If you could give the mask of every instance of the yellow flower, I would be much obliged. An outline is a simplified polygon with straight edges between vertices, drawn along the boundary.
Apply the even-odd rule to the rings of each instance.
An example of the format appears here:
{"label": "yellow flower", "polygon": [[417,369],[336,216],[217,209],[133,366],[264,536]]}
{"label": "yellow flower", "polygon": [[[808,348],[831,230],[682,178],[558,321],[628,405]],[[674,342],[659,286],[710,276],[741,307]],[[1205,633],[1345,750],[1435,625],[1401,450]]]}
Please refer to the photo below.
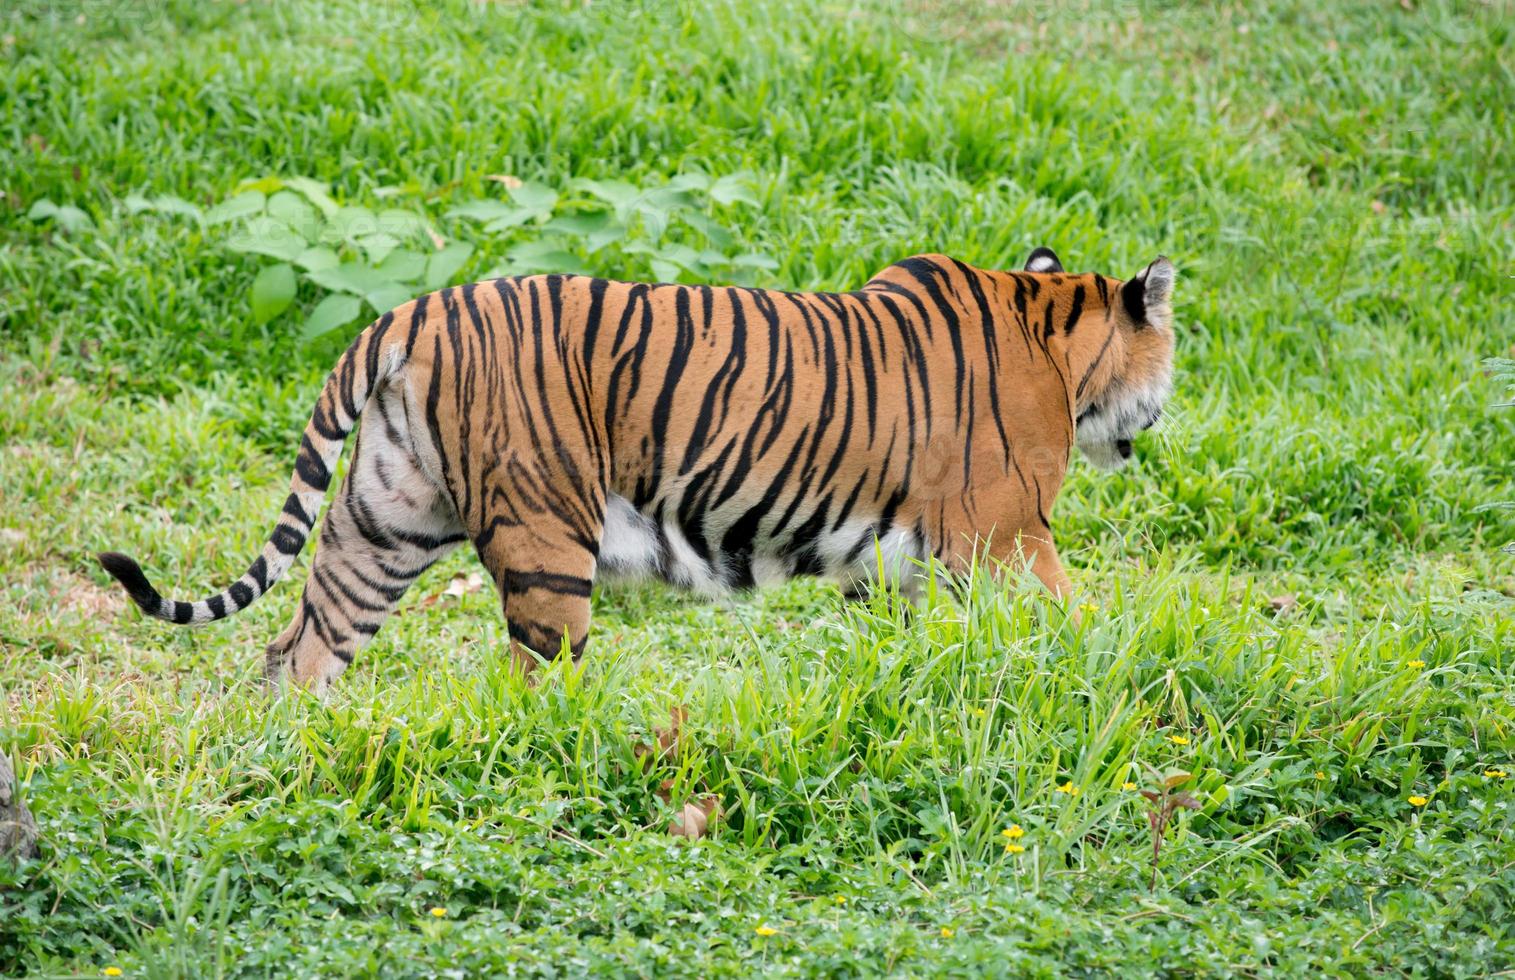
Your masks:
{"label": "yellow flower", "polygon": [[1413,668],[1422,668],[1426,665],[1424,660],[1418,659],[1414,659],[1407,662],[1407,666]]}
{"label": "yellow flower", "polygon": [[986,710],[980,706],[975,708],[971,709],[971,713],[978,718],[982,718],[986,716]]}
{"label": "yellow flower", "polygon": [[1168,736],[1168,740],[1173,743],[1179,745],[1189,745],[1189,740],[1187,737],[1178,735]]}
{"label": "yellow flower", "polygon": [[847,896],[839,894],[833,897],[833,901],[836,905],[841,906],[846,905],[848,901]]}
{"label": "yellow flower", "polygon": [[940,930],[941,937],[945,939],[953,938],[954,932],[950,927],[944,926]]}
{"label": "yellow flower", "polygon": [[1001,831],[1002,836],[1014,840],[1024,836],[1025,832],[1023,828],[1017,824],[1013,824]]}
{"label": "yellow flower", "polygon": [[1122,790],[1127,791],[1134,791],[1139,788],[1135,782],[1127,781],[1122,783]]}
{"label": "yellow flower", "polygon": [[429,911],[430,915],[436,918],[443,918],[447,916],[447,910],[442,907],[432,907]]}
{"label": "yellow flower", "polygon": [[1024,852],[1025,848],[1021,845],[1013,842],[1006,844],[1005,849],[1006,853],[1017,854]]}
{"label": "yellow flower", "polygon": [[1321,771],[1316,771],[1314,774],[1314,778],[1318,780],[1325,780],[1326,776],[1325,772]]}
{"label": "yellow flower", "polygon": [[1084,602],[1079,605],[1078,609],[1083,613],[1091,615],[1099,611],[1099,607],[1095,604],[1091,602]]}
{"label": "yellow flower", "polygon": [[1077,796],[1081,792],[1080,788],[1071,783],[1071,781],[1068,781],[1056,788],[1055,792],[1067,794],[1071,796]]}
{"label": "yellow flower", "polygon": [[121,968],[114,966],[108,966],[103,969],[102,973],[106,976],[113,977],[118,977],[123,975]]}
{"label": "yellow flower", "polygon": [[1425,796],[1413,795],[1408,798],[1408,802],[1413,806],[1417,807],[1421,807],[1427,804],[1428,800]]}
{"label": "yellow flower", "polygon": [[1484,775],[1486,778],[1497,779],[1502,779],[1507,777],[1507,772],[1502,769],[1495,768],[1484,771]]}
{"label": "yellow flower", "polygon": [[758,936],[765,937],[770,937],[777,934],[778,930],[765,924],[757,927],[755,931]]}

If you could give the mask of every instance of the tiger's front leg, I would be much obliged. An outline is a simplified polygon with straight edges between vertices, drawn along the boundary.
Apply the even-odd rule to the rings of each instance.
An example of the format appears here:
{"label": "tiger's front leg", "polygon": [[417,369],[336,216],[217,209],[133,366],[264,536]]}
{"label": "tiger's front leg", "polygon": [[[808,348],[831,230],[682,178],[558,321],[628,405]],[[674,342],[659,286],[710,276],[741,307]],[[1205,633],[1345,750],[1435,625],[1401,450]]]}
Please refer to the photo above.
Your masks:
{"label": "tiger's front leg", "polygon": [[583,653],[591,619],[590,595],[596,571],[606,495],[596,479],[600,469],[591,450],[581,444],[578,453],[550,453],[535,449],[500,453],[507,461],[482,478],[477,499],[491,503],[470,518],[468,528],[481,560],[492,577],[500,596],[515,665],[526,674],[535,669],[539,659],[554,660],[566,648],[576,663]]}

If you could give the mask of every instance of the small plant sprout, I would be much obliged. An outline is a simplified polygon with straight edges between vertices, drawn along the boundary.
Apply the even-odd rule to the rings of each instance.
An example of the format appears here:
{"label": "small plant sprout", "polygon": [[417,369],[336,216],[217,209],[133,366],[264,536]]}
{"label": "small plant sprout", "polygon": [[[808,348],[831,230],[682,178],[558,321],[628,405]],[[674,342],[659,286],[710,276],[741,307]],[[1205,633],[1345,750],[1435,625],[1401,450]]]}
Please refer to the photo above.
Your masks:
{"label": "small plant sprout", "polygon": [[1190,772],[1176,771],[1161,777],[1158,790],[1141,790],[1141,796],[1148,802],[1147,817],[1152,836],[1152,866],[1149,890],[1154,892],[1164,832],[1175,814],[1181,809],[1197,810],[1201,808],[1200,802],[1187,793],[1176,791],[1193,776]]}

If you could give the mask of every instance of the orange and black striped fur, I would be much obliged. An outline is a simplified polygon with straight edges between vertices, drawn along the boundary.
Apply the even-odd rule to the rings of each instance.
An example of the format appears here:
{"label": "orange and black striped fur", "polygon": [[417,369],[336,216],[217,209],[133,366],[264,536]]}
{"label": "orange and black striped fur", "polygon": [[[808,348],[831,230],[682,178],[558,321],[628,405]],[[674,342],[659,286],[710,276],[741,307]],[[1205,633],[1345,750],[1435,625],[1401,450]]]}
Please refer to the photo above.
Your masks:
{"label": "orange and black striped fur", "polygon": [[936,254],[893,264],[853,293],[815,293],[622,282],[560,274],[502,279],[440,290],[386,313],[358,336],[329,375],[303,435],[288,496],[268,544],[243,577],[220,594],[193,603],[161,599],[132,559],[108,552],[100,560],[147,613],[182,625],[221,619],[249,606],[286,572],[312,532],[345,437],[361,422],[354,457],[329,513],[297,613],[267,652],[267,672],[322,689],[341,672],[423,571],[461,542],[470,542],[496,581],[517,658],[582,651],[589,625],[591,586],[607,578],[654,577],[710,594],[800,574],[828,576],[852,592],[882,569],[909,577],[922,558],[961,570],[978,552],[1001,563],[1023,560],[1058,597],[1070,592],[1048,522],[1075,442],[1096,465],[1120,466],[1131,453],[1131,437],[1156,421],[1171,387],[1173,266],[1161,257],[1131,281],[1064,273],[1055,255],[1038,248],[1022,272],[984,271]]}

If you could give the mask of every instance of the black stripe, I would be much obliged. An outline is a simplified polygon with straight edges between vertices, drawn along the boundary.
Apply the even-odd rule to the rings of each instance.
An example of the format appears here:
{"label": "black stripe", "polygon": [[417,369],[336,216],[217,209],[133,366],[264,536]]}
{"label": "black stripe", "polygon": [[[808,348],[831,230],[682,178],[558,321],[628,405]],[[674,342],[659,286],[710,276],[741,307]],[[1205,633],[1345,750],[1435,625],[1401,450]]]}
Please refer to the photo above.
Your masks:
{"label": "black stripe", "polygon": [[296,472],[304,482],[313,488],[325,492],[331,479],[329,470],[307,435],[303,437],[296,463]]}
{"label": "black stripe", "polygon": [[562,594],[589,597],[591,590],[591,583],[589,579],[570,575],[546,572],[505,571],[500,591],[507,595],[517,595],[536,589]]}
{"label": "black stripe", "polygon": [[305,534],[288,525],[280,524],[273,530],[270,541],[279,552],[286,555],[296,555],[301,549],[305,541]]}
{"label": "black stripe", "polygon": [[1082,312],[1085,299],[1085,288],[1082,284],[1074,288],[1070,312],[1064,326],[1064,336],[1072,333]]}

